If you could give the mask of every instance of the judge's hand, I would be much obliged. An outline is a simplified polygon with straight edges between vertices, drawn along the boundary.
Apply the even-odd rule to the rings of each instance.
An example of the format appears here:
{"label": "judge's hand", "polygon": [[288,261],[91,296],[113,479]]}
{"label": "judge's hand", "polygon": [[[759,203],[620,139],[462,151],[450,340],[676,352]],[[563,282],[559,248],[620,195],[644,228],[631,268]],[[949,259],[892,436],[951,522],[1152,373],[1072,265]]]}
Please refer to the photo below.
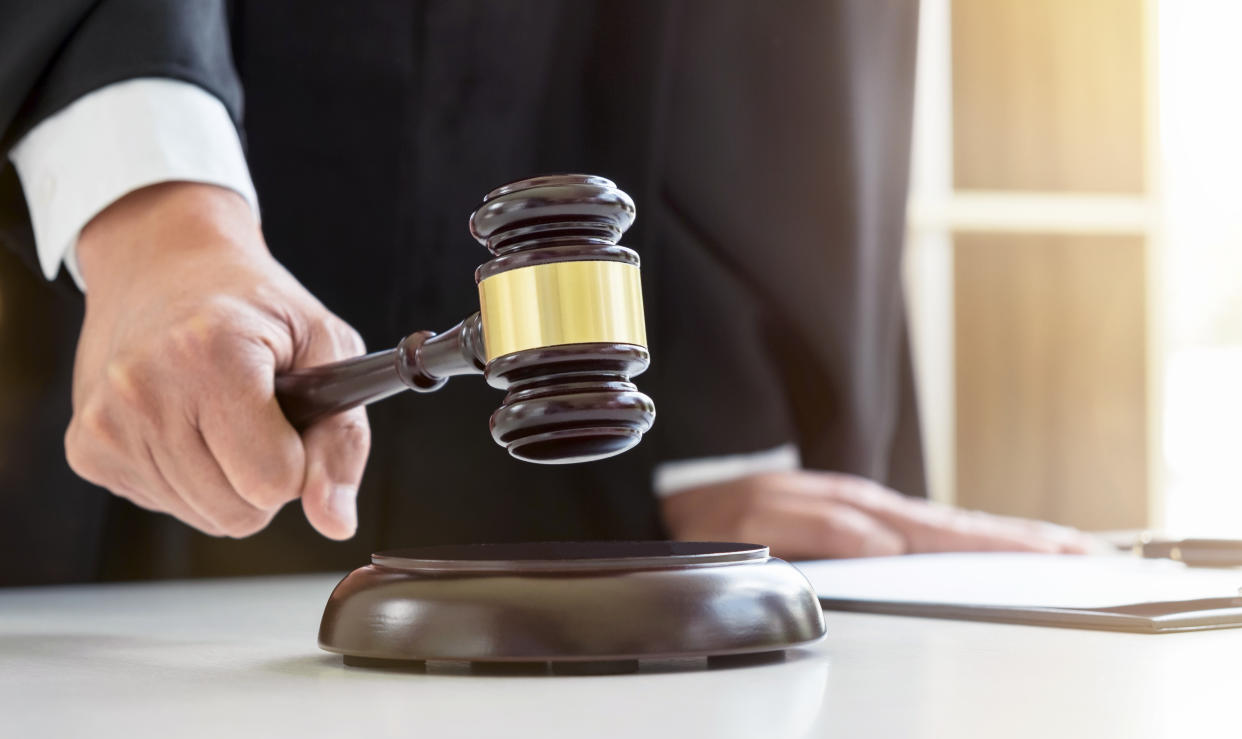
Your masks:
{"label": "judge's hand", "polygon": [[763,473],[729,482],[681,491],[661,501],[664,520],[674,538],[685,540],[747,542],[768,545],[774,556],[790,559],[811,559],[892,555],[912,553],[985,550],[1060,553],[1086,553],[1097,548],[1096,540],[1076,530],[1038,521],[996,516],[942,506],[904,496],[866,479],[844,474],[810,471]]}
{"label": "judge's hand", "polygon": [[325,419],[299,435],[286,420],[274,398],[274,376],[279,371],[332,361],[363,353],[362,341],[353,329],[329,312],[270,255],[248,203],[231,191],[197,183],[167,183],[132,192],[95,217],[82,232],[77,254],[86,288],[86,312],[78,344],[73,383],[73,416],[65,437],[67,459],[75,473],[147,509],[168,513],[209,534],[242,537],[263,529],[283,504],[300,497],[307,520],[323,535],[341,540],[352,535],[356,527],[355,496],[369,449],[369,426],[362,408]]}

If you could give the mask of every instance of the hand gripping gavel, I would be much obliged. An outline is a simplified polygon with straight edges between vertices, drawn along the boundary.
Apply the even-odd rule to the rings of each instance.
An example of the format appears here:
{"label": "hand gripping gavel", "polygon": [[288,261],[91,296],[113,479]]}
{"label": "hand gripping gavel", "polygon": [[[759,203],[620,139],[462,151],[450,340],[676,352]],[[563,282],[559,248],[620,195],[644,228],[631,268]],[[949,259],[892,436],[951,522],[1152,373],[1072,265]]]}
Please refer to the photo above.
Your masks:
{"label": "hand gripping gavel", "polygon": [[636,445],[655,419],[654,403],[629,380],[649,367],[637,253],[616,243],[636,217],[631,198],[605,178],[586,175],[557,175],[522,180],[493,190],[469,219],[471,234],[495,256],[475,270],[481,309],[442,334],[422,330],[405,337],[395,349],[279,375],[275,380],[276,396],[289,421],[300,430],[323,417],[384,398],[407,388],[420,392],[436,391],[453,375],[482,374],[490,385],[508,392],[490,420],[492,437],[516,459],[545,464],[584,462],[616,455]]}

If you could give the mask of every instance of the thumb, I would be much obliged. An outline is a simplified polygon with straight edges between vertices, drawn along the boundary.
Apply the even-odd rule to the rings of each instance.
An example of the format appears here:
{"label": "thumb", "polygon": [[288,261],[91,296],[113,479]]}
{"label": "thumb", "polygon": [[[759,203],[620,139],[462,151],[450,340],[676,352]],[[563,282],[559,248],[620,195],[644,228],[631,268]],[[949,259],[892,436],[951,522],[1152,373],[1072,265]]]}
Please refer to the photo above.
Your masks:
{"label": "thumb", "polygon": [[[351,538],[357,529],[356,497],[370,447],[370,431],[365,409],[360,407],[319,420],[301,433],[306,468],[301,496],[303,509],[309,523],[320,533],[329,538],[341,540]],[[294,368],[302,368],[322,364],[361,354],[365,351],[361,336],[342,321],[330,315],[312,323],[305,335],[305,341],[295,342]]]}
{"label": "thumb", "polygon": [[303,433],[306,464],[306,472],[301,497],[303,509],[308,520],[315,529],[328,538],[347,539],[353,536],[357,527],[356,498],[370,446],[370,431],[364,408],[356,408],[319,421]]}

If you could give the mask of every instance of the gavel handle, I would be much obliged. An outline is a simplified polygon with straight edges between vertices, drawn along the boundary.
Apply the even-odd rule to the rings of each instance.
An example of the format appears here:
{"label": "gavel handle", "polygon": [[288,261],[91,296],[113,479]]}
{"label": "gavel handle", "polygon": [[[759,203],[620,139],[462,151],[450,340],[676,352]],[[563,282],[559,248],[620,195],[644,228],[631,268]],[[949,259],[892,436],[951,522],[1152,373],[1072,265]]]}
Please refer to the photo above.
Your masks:
{"label": "gavel handle", "polygon": [[407,388],[396,369],[398,349],[391,349],[334,363],[277,375],[275,382],[275,394],[281,408],[292,425],[300,431],[322,418],[388,397]]}
{"label": "gavel handle", "polygon": [[300,431],[322,418],[385,398],[407,389],[423,392],[439,390],[451,375],[481,373],[483,369],[481,331],[477,313],[441,335],[430,331],[421,331],[408,336],[395,348],[333,363],[279,374],[275,379],[275,393],[277,400],[290,423]]}

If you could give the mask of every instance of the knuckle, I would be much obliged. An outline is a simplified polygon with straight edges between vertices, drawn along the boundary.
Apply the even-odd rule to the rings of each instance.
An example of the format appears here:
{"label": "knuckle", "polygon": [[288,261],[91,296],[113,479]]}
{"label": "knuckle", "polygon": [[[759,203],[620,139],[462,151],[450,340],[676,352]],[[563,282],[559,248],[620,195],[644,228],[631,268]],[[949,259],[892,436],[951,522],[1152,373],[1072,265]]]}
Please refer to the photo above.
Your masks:
{"label": "knuckle", "polygon": [[106,399],[95,398],[76,409],[66,430],[64,441],[66,453],[74,455],[76,459],[95,458],[104,455],[122,459],[126,456],[126,417],[116,405]]}
{"label": "knuckle", "polygon": [[308,327],[311,335],[316,341],[333,341],[337,335],[339,320],[329,313],[323,312],[310,318]]}
{"label": "knuckle", "polygon": [[81,478],[96,485],[107,486],[107,481],[102,469],[97,463],[92,455],[88,454],[81,444],[67,441],[65,447],[66,462],[72,471]]}
{"label": "knuckle", "polygon": [[360,333],[351,326],[339,320],[337,322],[337,330],[338,342],[340,347],[344,353],[352,355],[365,353],[365,343]]}
{"label": "knuckle", "polygon": [[814,516],[811,520],[811,528],[816,538],[825,541],[832,541],[843,544],[853,543],[845,540],[852,538],[852,533],[850,529],[840,525],[831,512],[822,512]]}
{"label": "knuckle", "polygon": [[266,527],[274,514],[251,508],[243,508],[239,506],[230,510],[216,515],[210,521],[225,535],[232,538],[243,538],[254,534]]}
{"label": "knuckle", "polygon": [[83,402],[77,405],[70,423],[69,435],[79,444],[90,445],[97,443],[118,446],[125,430],[133,421],[157,422],[159,418],[158,396],[154,391],[153,374],[147,362],[123,358],[112,358],[103,365],[101,378]]}
{"label": "knuckle", "polygon": [[216,303],[209,302],[199,306],[190,314],[177,322],[168,330],[167,337],[170,348],[179,356],[185,358],[195,358],[211,355],[227,322],[224,309]]}
{"label": "knuckle", "polygon": [[244,499],[265,510],[278,507],[298,497],[299,491],[292,482],[293,476],[281,472],[274,467],[268,468],[264,467],[265,477],[251,481],[245,485],[245,491],[238,491]]}
{"label": "knuckle", "polygon": [[211,341],[209,330],[198,316],[177,324],[168,330],[167,339],[170,347],[176,356],[192,358],[202,356],[208,352]]}
{"label": "knuckle", "polygon": [[332,314],[325,312],[311,319],[309,323],[309,334],[312,343],[328,345],[336,357],[343,358],[363,353],[365,349],[361,335],[351,326]]}
{"label": "knuckle", "polygon": [[312,338],[318,343],[322,343],[331,347],[334,354],[343,355],[348,347],[343,342],[343,325],[338,319],[328,313],[314,319],[312,323]]}
{"label": "knuckle", "polygon": [[370,444],[370,428],[364,417],[360,418],[352,415],[342,420],[335,433],[337,448],[350,456],[364,455],[369,452]]}
{"label": "knuckle", "polygon": [[96,443],[112,440],[116,434],[116,427],[106,406],[98,402],[92,402],[86,404],[75,413],[72,419],[66,435],[66,447],[81,451],[90,446],[92,442]]}
{"label": "knuckle", "polygon": [[173,322],[167,333],[167,343],[174,355],[184,360],[198,360],[215,357],[228,348],[228,344],[236,340],[239,325],[247,324],[247,312],[233,296],[218,295],[198,303],[188,312]]}
{"label": "knuckle", "polygon": [[116,398],[130,408],[144,411],[148,406],[148,394],[146,390],[149,379],[149,373],[144,365],[136,361],[123,359],[111,359],[105,367],[106,386],[109,395]]}

